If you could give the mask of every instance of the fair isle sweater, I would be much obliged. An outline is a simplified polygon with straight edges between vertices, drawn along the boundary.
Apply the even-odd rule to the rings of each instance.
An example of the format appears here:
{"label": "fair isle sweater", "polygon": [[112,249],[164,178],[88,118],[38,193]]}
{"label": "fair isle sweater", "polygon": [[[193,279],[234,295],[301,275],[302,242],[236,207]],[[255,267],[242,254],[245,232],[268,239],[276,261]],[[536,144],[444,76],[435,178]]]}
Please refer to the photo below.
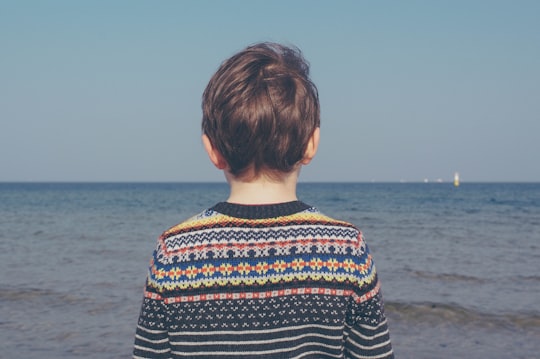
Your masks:
{"label": "fair isle sweater", "polygon": [[392,349],[377,275],[370,252],[360,231],[351,224],[330,218],[300,201],[270,205],[241,205],[222,202],[196,216],[165,231],[158,240],[151,263],[136,333],[133,357],[138,358],[363,358],[393,358]]}

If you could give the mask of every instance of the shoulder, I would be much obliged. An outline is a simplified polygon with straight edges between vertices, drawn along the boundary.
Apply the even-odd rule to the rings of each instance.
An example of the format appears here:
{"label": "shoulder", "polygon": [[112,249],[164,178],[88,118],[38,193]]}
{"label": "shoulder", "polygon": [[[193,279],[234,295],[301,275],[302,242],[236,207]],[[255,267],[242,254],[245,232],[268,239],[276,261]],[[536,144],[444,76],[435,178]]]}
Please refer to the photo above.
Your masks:
{"label": "shoulder", "polygon": [[337,240],[343,245],[351,246],[361,248],[365,247],[365,241],[361,229],[354,224],[346,221],[329,216],[323,213],[315,207],[311,207],[311,208],[298,214],[298,218],[303,218],[303,223],[311,228],[316,238],[332,238],[333,240]]}
{"label": "shoulder", "polygon": [[159,247],[166,252],[167,252],[170,246],[176,244],[180,241],[190,241],[193,236],[203,235],[217,226],[219,226],[219,223],[223,216],[220,214],[210,209],[207,209],[165,230],[158,238]]}
{"label": "shoulder", "polygon": [[306,218],[310,218],[313,222],[318,224],[322,226],[331,226],[344,228],[349,229],[358,233],[361,233],[361,231],[355,224],[326,215],[319,210],[315,207],[313,207],[305,211],[304,211]]}
{"label": "shoulder", "polygon": [[210,209],[207,209],[171,227],[166,230],[161,234],[160,238],[166,238],[184,233],[195,231],[207,228],[211,228],[219,220],[220,214]]}
{"label": "shoulder", "polygon": [[335,235],[333,236],[340,238],[351,246],[356,247],[359,251],[361,253],[369,252],[362,230],[356,225],[350,222],[328,216],[322,213],[317,209],[313,207],[314,218],[316,218],[320,226],[325,227]]}
{"label": "shoulder", "polygon": [[349,222],[332,217],[325,214],[315,207],[313,207],[308,210],[306,210],[306,213],[310,214],[314,217],[312,218],[316,218],[322,223],[328,223],[328,224],[340,226],[348,228],[354,228],[358,229],[355,225]]}

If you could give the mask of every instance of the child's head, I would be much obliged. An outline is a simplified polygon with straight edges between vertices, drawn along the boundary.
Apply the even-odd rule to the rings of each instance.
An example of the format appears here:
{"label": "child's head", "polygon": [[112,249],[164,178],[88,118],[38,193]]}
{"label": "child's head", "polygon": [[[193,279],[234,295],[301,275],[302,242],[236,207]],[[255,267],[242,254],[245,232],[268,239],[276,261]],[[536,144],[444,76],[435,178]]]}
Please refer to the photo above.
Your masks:
{"label": "child's head", "polygon": [[214,148],[222,157],[230,174],[238,178],[257,177],[262,174],[275,177],[295,170],[302,160],[311,137],[320,124],[320,109],[317,89],[309,77],[309,66],[298,49],[272,43],[260,43],[246,48],[224,62],[211,79],[203,94],[203,111],[202,130]]}

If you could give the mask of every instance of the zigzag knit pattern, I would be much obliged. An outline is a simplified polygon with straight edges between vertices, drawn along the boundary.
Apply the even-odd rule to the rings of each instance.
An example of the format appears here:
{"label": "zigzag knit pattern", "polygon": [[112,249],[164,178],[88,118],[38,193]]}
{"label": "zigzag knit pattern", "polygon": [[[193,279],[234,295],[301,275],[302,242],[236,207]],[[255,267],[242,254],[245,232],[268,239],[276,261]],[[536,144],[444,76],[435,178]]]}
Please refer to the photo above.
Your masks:
{"label": "zigzag knit pattern", "polygon": [[360,231],[352,224],[327,217],[314,208],[297,201],[284,204],[260,206],[246,206],[222,203],[165,231],[158,240],[151,263],[135,343],[134,358],[393,358],[376,272],[370,252]]}

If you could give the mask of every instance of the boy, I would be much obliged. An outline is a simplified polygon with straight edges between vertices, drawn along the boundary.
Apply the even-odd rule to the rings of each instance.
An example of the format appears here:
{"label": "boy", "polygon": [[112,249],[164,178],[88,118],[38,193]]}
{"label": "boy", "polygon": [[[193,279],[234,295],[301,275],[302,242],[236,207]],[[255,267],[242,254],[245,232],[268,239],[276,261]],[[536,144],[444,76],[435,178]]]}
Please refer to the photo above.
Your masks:
{"label": "boy", "polygon": [[297,200],[296,185],[301,166],[309,163],[317,152],[320,125],[318,92],[308,75],[309,69],[299,50],[272,43],[261,43],[247,48],[225,61],[211,79],[203,95],[202,141],[212,163],[224,173],[230,186],[229,198],[196,216],[165,231],[159,239],[151,264],[135,340],[134,358],[393,358],[377,276],[370,253],[359,230],[351,224],[324,216],[317,209]]}

